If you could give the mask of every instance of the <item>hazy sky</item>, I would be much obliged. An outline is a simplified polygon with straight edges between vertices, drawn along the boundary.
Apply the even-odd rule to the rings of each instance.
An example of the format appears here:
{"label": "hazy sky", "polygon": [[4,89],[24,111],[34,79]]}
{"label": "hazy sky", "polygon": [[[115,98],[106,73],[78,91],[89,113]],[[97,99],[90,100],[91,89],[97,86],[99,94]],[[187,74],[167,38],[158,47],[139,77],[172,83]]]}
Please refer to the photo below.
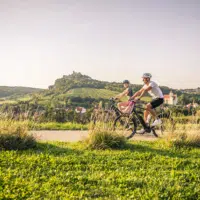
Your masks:
{"label": "hazy sky", "polygon": [[200,0],[0,0],[0,66],[1,72],[0,81],[0,85],[9,85],[28,86],[45,88],[54,83],[55,79],[71,73],[73,70],[90,76],[95,79],[113,81],[121,81],[128,78],[132,83],[140,84],[143,72],[151,72],[155,80],[162,85],[178,88],[195,88],[200,86]]}

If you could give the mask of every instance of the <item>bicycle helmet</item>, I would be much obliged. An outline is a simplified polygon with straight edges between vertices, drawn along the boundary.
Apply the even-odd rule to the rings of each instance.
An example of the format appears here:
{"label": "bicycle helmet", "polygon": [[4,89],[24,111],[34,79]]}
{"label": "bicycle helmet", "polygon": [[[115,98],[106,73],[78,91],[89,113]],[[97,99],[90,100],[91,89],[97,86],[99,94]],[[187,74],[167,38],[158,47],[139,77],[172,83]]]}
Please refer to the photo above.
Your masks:
{"label": "bicycle helmet", "polygon": [[152,78],[152,75],[149,73],[144,73],[142,77],[143,78]]}
{"label": "bicycle helmet", "polygon": [[125,80],[124,79],[123,84],[129,84],[131,83],[127,80]]}

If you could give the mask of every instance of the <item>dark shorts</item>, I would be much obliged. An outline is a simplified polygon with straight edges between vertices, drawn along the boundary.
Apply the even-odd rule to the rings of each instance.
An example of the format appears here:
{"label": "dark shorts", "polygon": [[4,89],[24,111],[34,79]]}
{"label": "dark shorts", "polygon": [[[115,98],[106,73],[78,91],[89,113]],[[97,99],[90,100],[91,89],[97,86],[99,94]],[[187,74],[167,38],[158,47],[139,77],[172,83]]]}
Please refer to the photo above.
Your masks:
{"label": "dark shorts", "polygon": [[160,105],[164,103],[164,99],[162,98],[158,98],[153,100],[149,103],[152,105],[152,108],[156,108],[160,106]]}

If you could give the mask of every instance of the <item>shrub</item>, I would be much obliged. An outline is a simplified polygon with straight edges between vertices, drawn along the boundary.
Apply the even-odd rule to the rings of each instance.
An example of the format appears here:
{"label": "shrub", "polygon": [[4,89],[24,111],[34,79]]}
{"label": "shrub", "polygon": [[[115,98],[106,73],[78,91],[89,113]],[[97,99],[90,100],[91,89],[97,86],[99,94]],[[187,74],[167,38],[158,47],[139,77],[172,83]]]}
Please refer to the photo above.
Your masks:
{"label": "shrub", "polygon": [[7,121],[0,121],[0,150],[23,150],[35,147],[36,146],[36,142],[35,138],[31,135],[28,134],[28,127],[27,123],[19,123],[9,120]]}
{"label": "shrub", "polygon": [[89,137],[86,141],[87,147],[90,149],[121,149],[125,147],[126,143],[126,138],[118,133],[113,131],[105,130],[94,130],[90,132]]}
{"label": "shrub", "polygon": [[199,109],[196,113],[196,116],[200,118],[200,111]]}
{"label": "shrub", "polygon": [[200,134],[199,136],[198,131],[195,133],[186,132],[188,131],[186,129],[181,131],[176,131],[175,133],[171,134],[168,135],[168,141],[172,146],[177,147],[195,147],[199,148],[200,146]]}
{"label": "shrub", "polygon": [[179,134],[177,138],[173,141],[173,145],[176,147],[196,147],[200,148],[200,135],[196,134],[191,134],[191,135],[186,133],[182,133],[180,134]]}

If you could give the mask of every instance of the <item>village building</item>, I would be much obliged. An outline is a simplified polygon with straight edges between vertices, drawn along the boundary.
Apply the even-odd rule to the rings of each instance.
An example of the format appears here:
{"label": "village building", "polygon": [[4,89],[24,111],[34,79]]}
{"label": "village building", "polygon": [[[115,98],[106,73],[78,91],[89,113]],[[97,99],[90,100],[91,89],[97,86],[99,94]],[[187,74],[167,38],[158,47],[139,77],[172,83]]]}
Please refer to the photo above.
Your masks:
{"label": "village building", "polygon": [[87,110],[83,107],[76,107],[75,112],[78,113],[82,113],[80,114],[86,113]]}
{"label": "village building", "polygon": [[174,94],[171,90],[170,93],[168,95],[164,95],[164,103],[170,105],[177,105],[178,101],[178,98],[176,94]]}
{"label": "village building", "polygon": [[191,108],[195,108],[199,107],[199,104],[198,104],[194,102],[192,103],[191,103],[185,106],[190,109]]}

